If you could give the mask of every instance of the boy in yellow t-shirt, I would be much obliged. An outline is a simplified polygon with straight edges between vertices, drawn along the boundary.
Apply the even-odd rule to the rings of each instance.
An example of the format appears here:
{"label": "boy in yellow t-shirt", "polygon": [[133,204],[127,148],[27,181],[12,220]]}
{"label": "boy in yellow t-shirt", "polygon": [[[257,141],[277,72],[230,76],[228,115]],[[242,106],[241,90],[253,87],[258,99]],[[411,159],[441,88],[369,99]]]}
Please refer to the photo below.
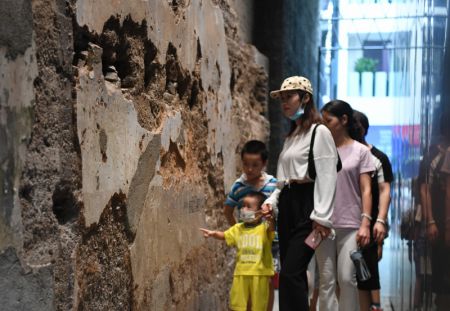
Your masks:
{"label": "boy in yellow t-shirt", "polygon": [[[263,212],[261,206],[266,198],[264,194],[255,191],[247,194],[243,200],[243,205],[241,209],[241,220],[244,222],[236,224],[224,232],[201,229],[205,237],[212,237],[226,241],[227,245],[236,247],[237,251],[236,266],[235,267],[232,286],[230,293],[230,309],[236,311],[245,311],[250,298],[253,311],[266,311],[269,297],[269,284],[270,278],[274,273],[271,249],[274,236],[274,223],[272,214],[269,212]],[[263,216],[266,221],[262,221]]]}

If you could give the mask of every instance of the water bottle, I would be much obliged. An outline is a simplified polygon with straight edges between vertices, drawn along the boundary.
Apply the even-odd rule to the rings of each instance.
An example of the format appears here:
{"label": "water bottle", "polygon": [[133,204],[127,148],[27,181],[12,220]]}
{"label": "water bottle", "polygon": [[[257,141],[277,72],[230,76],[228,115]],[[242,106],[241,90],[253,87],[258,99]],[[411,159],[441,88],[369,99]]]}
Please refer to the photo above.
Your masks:
{"label": "water bottle", "polygon": [[365,261],[361,250],[357,249],[359,250],[354,250],[350,252],[350,257],[353,262],[355,266],[357,279],[361,282],[368,281],[371,277],[371,275],[367,265]]}

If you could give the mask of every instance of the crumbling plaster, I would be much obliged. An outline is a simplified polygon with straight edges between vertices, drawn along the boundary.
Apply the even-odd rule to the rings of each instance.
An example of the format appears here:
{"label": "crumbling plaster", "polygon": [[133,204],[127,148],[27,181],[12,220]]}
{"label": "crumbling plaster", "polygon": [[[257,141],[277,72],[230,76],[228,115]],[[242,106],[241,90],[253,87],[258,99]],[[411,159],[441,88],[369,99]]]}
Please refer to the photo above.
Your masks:
{"label": "crumbling plaster", "polygon": [[[85,226],[98,222],[101,213],[112,195],[121,191],[128,193],[129,187],[136,170],[140,154],[144,151],[148,144],[153,139],[153,134],[141,127],[137,120],[137,114],[132,103],[124,97],[120,89],[105,80],[102,73],[101,48],[92,44],[91,51],[92,66],[81,67],[78,74],[77,99],[77,128],[82,158],[82,182]],[[106,140],[105,151],[106,158],[102,158],[100,133],[104,133]]]}
{"label": "crumbling plaster", "polygon": [[[240,146],[248,138],[267,139],[265,71],[254,61],[258,53],[240,42],[233,29],[235,12],[223,1],[200,0],[158,1],[68,1],[39,0],[32,3],[20,1],[10,8],[19,9],[11,15],[24,17],[27,34],[36,33],[36,46],[30,36],[23,36],[24,44],[11,46],[11,37],[0,42],[0,70],[2,81],[0,88],[0,139],[8,143],[0,151],[1,168],[0,269],[7,269],[11,275],[0,283],[1,287],[11,289],[0,296],[11,301],[11,308],[21,308],[41,296],[34,310],[86,310],[107,308],[114,310],[226,310],[227,290],[233,264],[233,252],[217,241],[204,241],[197,227],[226,228],[221,210],[225,192],[236,178]],[[131,46],[120,57],[130,58],[127,81],[115,79],[123,68],[111,68],[111,51],[118,53],[127,43]],[[187,91],[180,92],[181,83],[186,83]],[[28,8],[27,14],[19,13],[21,7]],[[175,80],[168,76],[175,69]],[[133,87],[133,79],[140,79]]]}
{"label": "crumbling plaster", "polygon": [[32,117],[32,107],[35,97],[33,85],[34,79],[37,75],[37,66],[35,56],[35,45],[30,43],[30,47],[25,50],[23,54],[17,55],[15,59],[10,59],[6,56],[7,52],[4,48],[0,48],[0,72],[1,76],[0,99],[0,131],[1,141],[6,142],[0,149],[0,163],[1,167],[0,174],[0,202],[2,206],[0,217],[0,251],[10,246],[21,248],[21,222],[18,192],[20,181],[20,173],[25,159],[26,149],[31,131]]}
{"label": "crumbling plaster", "polygon": [[[21,222],[18,193],[20,182],[20,174],[25,158],[26,146],[31,132],[32,116],[32,107],[35,97],[33,82],[38,73],[36,59],[36,47],[34,43],[31,15],[31,4],[27,1],[20,0],[16,1],[5,0],[4,5],[0,6],[0,29],[2,29],[0,36],[0,141],[0,193],[0,251],[11,246],[20,248],[21,240]],[[16,20],[16,16],[21,17]]]}
{"label": "crumbling plaster", "polygon": [[123,1],[112,1],[85,0],[77,2],[76,11],[77,21],[80,26],[86,25],[89,29],[97,33],[101,33],[105,22],[112,16],[117,16],[122,19],[128,15],[135,21],[146,21],[149,38],[158,49],[157,59],[158,63],[164,63],[166,58],[166,48],[170,43],[177,48],[179,60],[189,72],[194,71],[196,64],[197,39],[200,43],[202,55],[200,70],[200,75],[203,82],[203,88],[214,90],[213,94],[209,94],[207,103],[204,107],[208,120],[208,144],[214,164],[217,154],[222,153],[224,161],[224,181],[227,189],[234,180],[236,173],[236,164],[234,152],[238,140],[236,127],[231,126],[231,96],[229,87],[230,77],[230,66],[222,10],[210,1],[196,0],[189,1],[180,7],[177,18],[168,1],[141,1],[137,2]]}
{"label": "crumbling plaster", "polygon": [[[198,227],[218,225],[215,213],[205,216],[205,205],[216,202],[206,202],[207,196],[199,174],[177,182],[175,186],[165,185],[160,172],[161,158],[154,155],[172,152],[170,144],[175,144],[176,151],[188,162],[184,149],[192,133],[183,122],[182,114],[174,104],[177,98],[167,97],[158,104],[164,106],[163,120],[158,128],[144,129],[138,122],[137,114],[131,98],[113,83],[104,80],[101,61],[102,49],[94,44],[90,44],[86,63],[79,63],[77,91],[77,129],[81,147],[84,210],[83,214],[86,227],[97,223],[104,207],[114,193],[122,192],[128,197],[127,208],[128,220],[134,239],[130,246],[131,262],[134,285],[134,301],[139,309],[181,308],[176,299],[191,300],[189,309],[204,304],[215,304],[220,310],[225,302],[222,296],[217,296],[217,290],[227,292],[207,285],[218,276],[224,278],[231,267],[208,275],[203,289],[199,289],[200,281],[195,275],[206,266],[221,256],[221,252],[211,257],[198,231]],[[220,8],[207,1],[193,1],[178,14],[191,17],[174,19],[174,12],[167,2],[139,2],[135,8],[120,2],[111,15],[117,14],[120,18],[127,14],[137,21],[145,18],[149,38],[158,50],[154,62],[164,64],[169,43],[177,49],[178,61],[187,72],[197,72],[200,66],[199,75],[205,96],[201,106],[207,122],[206,148],[212,165],[219,165],[223,174],[220,189],[228,189],[236,177],[236,148],[240,141],[238,125],[245,126],[232,119],[232,105],[230,89],[231,73],[223,18]],[[90,31],[101,33],[105,21],[111,16],[103,10],[105,19],[88,17],[93,12],[108,6],[99,1],[92,2],[80,1],[77,5],[77,19],[80,26],[86,25]],[[189,257],[203,257],[195,266],[187,268],[193,275],[165,290],[163,285],[174,281],[178,267]],[[210,292],[208,299],[194,292]],[[162,280],[155,283],[154,277]],[[230,255],[228,262],[233,262]],[[191,172],[199,170],[194,167]]]}

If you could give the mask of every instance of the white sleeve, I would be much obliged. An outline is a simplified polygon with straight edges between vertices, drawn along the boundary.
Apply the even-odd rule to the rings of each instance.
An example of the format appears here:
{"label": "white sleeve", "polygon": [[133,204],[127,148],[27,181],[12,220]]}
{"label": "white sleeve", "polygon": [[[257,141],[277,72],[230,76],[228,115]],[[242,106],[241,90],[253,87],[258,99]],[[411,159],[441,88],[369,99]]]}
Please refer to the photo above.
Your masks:
{"label": "white sleeve", "polygon": [[273,207],[272,208],[276,215],[278,214],[278,201],[279,195],[281,191],[279,188],[276,188],[269,197],[265,200],[264,204],[269,204]]}
{"label": "white sleeve", "polygon": [[384,183],[385,182],[384,173],[382,165],[382,163],[379,159],[375,157],[374,160],[375,160],[375,164],[376,170],[375,169],[377,176],[377,180],[378,184]]}
{"label": "white sleeve", "polygon": [[316,172],[316,176],[314,188],[314,209],[310,217],[311,219],[324,226],[331,228],[333,225],[331,219],[333,213],[336,189],[337,171],[337,152],[334,140],[329,130],[324,126],[318,126],[316,132],[316,136],[313,149]]}

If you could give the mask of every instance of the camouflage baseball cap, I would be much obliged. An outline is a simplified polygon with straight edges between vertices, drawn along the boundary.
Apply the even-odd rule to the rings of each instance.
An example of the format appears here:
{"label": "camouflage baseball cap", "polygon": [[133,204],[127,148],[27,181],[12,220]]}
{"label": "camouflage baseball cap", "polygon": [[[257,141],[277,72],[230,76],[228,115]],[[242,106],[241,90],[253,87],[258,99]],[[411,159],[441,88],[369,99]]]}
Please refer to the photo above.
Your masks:
{"label": "camouflage baseball cap", "polygon": [[273,98],[279,98],[281,93],[281,92],[288,91],[299,90],[304,91],[312,95],[313,95],[313,90],[311,84],[311,83],[307,78],[300,76],[293,76],[285,79],[282,84],[280,90],[271,91],[269,95]]}

